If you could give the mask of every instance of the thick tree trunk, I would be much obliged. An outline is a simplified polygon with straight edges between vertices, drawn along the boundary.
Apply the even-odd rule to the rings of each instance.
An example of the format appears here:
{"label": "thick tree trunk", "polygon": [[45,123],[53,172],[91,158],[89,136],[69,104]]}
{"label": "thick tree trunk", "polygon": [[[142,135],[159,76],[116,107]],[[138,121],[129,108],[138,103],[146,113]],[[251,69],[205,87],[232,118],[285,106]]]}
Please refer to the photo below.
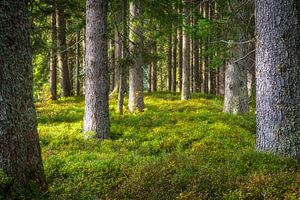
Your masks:
{"label": "thick tree trunk", "polygon": [[71,90],[69,74],[68,64],[66,46],[66,25],[64,9],[63,9],[62,5],[57,5],[56,15],[57,33],[57,37],[58,57],[58,62],[61,74],[61,82],[60,80],[61,88],[61,94],[63,97],[67,97],[71,95]]}
{"label": "thick tree trunk", "polygon": [[287,0],[283,1],[271,0],[267,1],[261,0],[256,0],[256,6],[257,52],[256,59],[257,65],[256,69],[257,83],[257,106],[257,150],[267,151],[282,155],[295,157],[299,159],[300,151],[300,79],[300,42],[300,3],[296,0]]}
{"label": "thick tree trunk", "polygon": [[56,17],[55,8],[53,5],[53,11],[51,15],[51,19],[52,23],[51,28],[51,40],[52,44],[50,54],[50,86],[51,100],[56,100],[57,98],[57,48],[57,38],[56,21]]}
{"label": "thick tree trunk", "polygon": [[27,1],[22,0],[3,0],[0,4],[1,37],[0,38],[0,117],[0,170],[12,177],[25,188],[33,187],[31,181],[36,183],[40,189],[46,189],[44,174],[37,130],[37,124],[33,96],[33,81],[32,64],[29,37],[29,24],[27,14]]}
{"label": "thick tree trunk", "polygon": [[86,47],[86,85],[85,104],[84,127],[84,132],[87,137],[91,137],[92,133],[94,138],[103,139],[109,138],[110,129],[109,112],[109,79],[108,66],[107,43],[107,14],[108,0],[87,0],[86,9]]}
{"label": "thick tree trunk", "polygon": [[178,44],[177,37],[177,29],[174,25],[175,32],[174,30],[173,45],[173,58],[172,75],[172,91],[175,92],[176,92],[177,83],[176,79],[177,81],[177,50],[178,52],[177,47],[177,42]]}
{"label": "thick tree trunk", "polygon": [[[183,33],[183,58],[182,81],[182,87],[181,100],[188,100],[190,97],[190,37],[188,31],[185,29]],[[183,0],[184,5],[183,9],[184,25],[187,26],[190,24],[190,15],[188,5],[189,0]]]}
{"label": "thick tree trunk", "polygon": [[130,65],[129,72],[129,99],[128,103],[129,111],[134,112],[137,108],[141,113],[144,109],[143,86],[143,60],[142,56],[143,46],[143,35],[142,28],[141,9],[141,4],[140,0],[137,0],[135,3],[131,2],[130,7],[131,25],[132,29],[130,32],[130,39],[135,43],[133,44],[131,43],[130,47],[131,53],[133,57],[133,64]]}
{"label": "thick tree trunk", "polygon": [[77,29],[76,42],[76,96],[79,96],[80,94],[80,28]]}
{"label": "thick tree trunk", "polygon": [[168,84],[168,91],[171,91],[172,87],[172,33],[170,33],[168,37],[168,42],[167,59],[167,68]]}

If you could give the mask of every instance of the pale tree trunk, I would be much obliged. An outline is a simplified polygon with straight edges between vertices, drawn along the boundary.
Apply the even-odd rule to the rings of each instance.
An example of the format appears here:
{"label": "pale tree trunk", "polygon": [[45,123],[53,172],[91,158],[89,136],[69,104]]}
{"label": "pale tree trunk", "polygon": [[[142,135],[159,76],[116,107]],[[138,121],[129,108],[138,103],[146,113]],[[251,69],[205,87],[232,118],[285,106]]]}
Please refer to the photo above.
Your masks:
{"label": "pale tree trunk", "polygon": [[62,5],[57,4],[56,15],[57,33],[57,37],[58,57],[58,62],[60,70],[61,76],[61,82],[60,80],[61,88],[61,94],[63,97],[67,97],[71,95],[71,90],[69,74],[68,63],[67,57],[66,42],[66,25],[64,9],[63,10]]}
{"label": "pale tree trunk", "polygon": [[79,96],[80,94],[80,28],[77,28],[76,43],[76,96]]}
{"label": "pale tree trunk", "polygon": [[110,46],[110,52],[109,59],[110,57],[109,64],[109,89],[110,87],[109,91],[112,92],[113,92],[115,84],[115,69],[116,65],[115,56],[115,44],[114,40],[110,40],[109,42],[108,40],[108,46]]}
{"label": "pale tree trunk", "polygon": [[93,137],[99,139],[104,139],[109,138],[110,129],[109,112],[109,79],[108,66],[107,43],[107,10],[108,4],[107,0],[87,0],[86,9],[86,69],[86,86],[85,103],[84,126],[84,133],[86,137]]}
{"label": "pale tree trunk", "polygon": [[172,91],[175,92],[176,92],[177,82],[176,83],[177,77],[177,50],[178,52],[177,47],[178,42],[177,39],[177,28],[174,26],[175,31],[174,29],[173,45],[173,60],[172,81]]}
{"label": "pale tree trunk", "polygon": [[51,28],[51,40],[52,44],[50,54],[50,86],[51,100],[56,100],[57,98],[57,44],[57,36],[56,23],[56,19],[55,6],[53,6],[53,10],[51,14],[51,23],[52,21]]}
{"label": "pale tree trunk", "polygon": [[[182,87],[181,100],[186,100],[190,99],[190,37],[188,31],[185,29],[183,32],[183,56],[182,83]],[[188,6],[189,2],[189,0],[184,0],[183,2],[184,4],[183,11],[184,25],[187,26],[190,24],[190,15]]]}
{"label": "pale tree trunk", "polygon": [[141,9],[141,4],[140,0],[134,2],[130,2],[130,11],[131,21],[130,19],[131,25],[130,38],[135,44],[130,43],[130,48],[133,59],[133,64],[130,65],[129,72],[129,98],[128,103],[129,111],[134,112],[137,108],[141,113],[144,108],[143,85],[143,60],[142,56],[143,46],[143,35],[142,28]]}
{"label": "pale tree trunk", "polygon": [[300,78],[300,42],[300,3],[296,0],[288,0],[282,1],[272,0],[266,1],[260,0],[256,0],[256,10],[257,52],[256,56],[257,98],[256,102],[257,114],[257,140],[256,146],[257,150],[271,152],[277,154],[294,157],[300,159]]}
{"label": "pale tree trunk", "polygon": [[[178,73],[179,79],[178,83],[179,87],[177,88],[179,88],[179,92],[182,93],[182,77],[183,61],[183,27],[179,27],[178,40],[179,41],[178,46]],[[181,8],[179,12],[180,14],[182,13],[182,9]]]}
{"label": "pale tree trunk", "polygon": [[[167,68],[168,84],[168,91],[171,91],[172,87],[172,33],[169,33],[168,40],[167,57]],[[172,25],[171,28],[169,29],[172,29]]]}
{"label": "pale tree trunk", "polygon": [[[29,25],[27,13],[27,1],[22,0],[2,0],[0,4],[1,37],[0,38],[0,117],[0,171],[13,178],[25,188],[32,188],[32,182],[37,184],[38,189],[46,189],[46,185],[45,181],[37,130],[37,123],[33,95],[33,81],[32,64],[29,37]],[[20,199],[24,198],[23,193]]]}
{"label": "pale tree trunk", "polygon": [[85,84],[85,68],[86,64],[85,60],[86,46],[86,30],[87,29],[83,28],[83,33],[82,48],[82,68],[84,76],[83,77],[83,84],[82,88],[83,86],[82,91],[83,95],[85,95],[85,87],[86,89]]}

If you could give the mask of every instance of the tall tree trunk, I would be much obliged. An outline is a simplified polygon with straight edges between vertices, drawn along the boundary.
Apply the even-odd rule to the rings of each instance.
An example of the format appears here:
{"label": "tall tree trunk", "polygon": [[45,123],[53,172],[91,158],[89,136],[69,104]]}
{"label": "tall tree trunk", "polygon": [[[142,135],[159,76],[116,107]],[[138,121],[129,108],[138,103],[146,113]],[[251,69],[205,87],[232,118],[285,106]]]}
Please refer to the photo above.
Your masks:
{"label": "tall tree trunk", "polygon": [[71,95],[71,90],[69,74],[68,64],[66,46],[66,25],[64,9],[63,9],[62,5],[57,4],[56,16],[57,30],[57,37],[58,57],[58,62],[61,74],[61,82],[60,80],[61,88],[61,94],[63,97],[67,97]]}
{"label": "tall tree trunk", "polygon": [[[167,67],[168,83],[168,91],[171,91],[172,87],[172,33],[169,33],[168,40],[167,58]],[[172,25],[171,28],[169,29],[172,29]]]}
{"label": "tall tree trunk", "polygon": [[[40,189],[46,189],[46,185],[45,181],[37,130],[37,123],[33,97],[33,81],[32,64],[29,37],[29,25],[27,13],[27,1],[13,0],[3,0],[0,4],[1,37],[0,38],[0,117],[0,170],[12,177],[25,188],[33,187],[31,182],[35,182]],[[24,198],[23,194],[20,198]]]}
{"label": "tall tree trunk", "polygon": [[[183,61],[183,27],[179,27],[178,42],[179,40],[178,49],[178,58],[179,56],[178,63],[178,72],[179,80],[178,82],[180,94],[182,91],[182,77]],[[182,13],[182,9],[179,10],[180,14]]]}
{"label": "tall tree trunk", "polygon": [[87,137],[91,137],[90,133],[94,134],[92,136],[98,139],[104,139],[109,138],[110,129],[109,112],[109,77],[108,66],[107,43],[107,14],[108,0],[87,0],[86,9],[86,34],[87,38],[86,45],[86,86],[85,103],[84,126],[84,132]]}
{"label": "tall tree trunk", "polygon": [[[158,68],[157,64],[158,62],[156,58],[154,62],[153,61],[153,66],[151,78],[151,83],[152,81],[151,86],[152,86],[151,90],[152,92],[156,92],[157,90],[157,72]],[[157,42],[155,42],[154,45],[154,51],[156,54],[157,50]]]}
{"label": "tall tree trunk", "polygon": [[[182,81],[182,89],[181,100],[188,100],[190,97],[190,37],[187,29],[185,27],[185,29],[183,33],[183,58]],[[183,9],[184,25],[187,26],[190,24],[190,20],[189,5],[189,0],[183,0],[184,5]]]}
{"label": "tall tree trunk", "polygon": [[[194,75],[194,82],[193,87],[194,85],[194,89],[193,91],[197,93],[201,92],[200,91],[201,86],[200,83],[200,74],[199,70],[200,66],[199,53],[199,41],[196,37],[194,40],[194,47],[193,45],[194,51],[193,49],[194,57],[194,69],[193,67]],[[197,21],[194,21],[195,25],[197,24]]]}
{"label": "tall tree trunk", "polygon": [[129,111],[134,112],[137,108],[141,113],[144,108],[143,85],[143,60],[142,56],[143,46],[142,19],[140,19],[142,14],[141,11],[141,2],[142,1],[138,0],[130,3],[130,11],[131,21],[130,19],[132,29],[130,32],[130,39],[135,43],[133,44],[131,43],[130,47],[131,53],[133,57],[133,64],[130,65],[129,72],[129,99],[128,103]]}
{"label": "tall tree trunk", "polygon": [[257,94],[257,142],[256,146],[258,150],[271,152],[282,155],[295,157],[299,159],[300,155],[300,92],[300,67],[300,5],[299,1],[295,0],[278,1],[274,0],[266,1],[260,0],[256,0],[256,7],[257,53],[256,58]]}
{"label": "tall tree trunk", "polygon": [[51,97],[49,97],[53,100],[56,100],[57,98],[57,44],[57,36],[56,23],[56,19],[55,6],[53,6],[53,11],[51,15],[51,22],[52,20],[51,29],[51,38],[52,44],[50,54],[50,87]]}
{"label": "tall tree trunk", "polygon": [[84,76],[83,77],[83,84],[82,88],[83,86],[82,91],[83,95],[85,95],[85,76],[86,78],[85,71],[86,61],[85,59],[86,55],[85,57],[86,51],[86,30],[87,29],[83,28],[83,33],[82,48],[82,68]]}
{"label": "tall tree trunk", "polygon": [[177,37],[177,28],[174,26],[175,31],[174,29],[173,45],[173,66],[172,70],[173,68],[172,75],[172,91],[175,92],[176,92],[176,90],[177,84],[176,86],[177,80],[176,82],[177,78],[177,50],[178,52],[177,47],[177,42],[178,44]]}
{"label": "tall tree trunk", "polygon": [[76,43],[76,96],[79,96],[80,94],[80,28],[77,28]]}
{"label": "tall tree trunk", "polygon": [[225,64],[223,65],[219,68],[218,79],[218,93],[220,96],[224,96],[225,92]]}

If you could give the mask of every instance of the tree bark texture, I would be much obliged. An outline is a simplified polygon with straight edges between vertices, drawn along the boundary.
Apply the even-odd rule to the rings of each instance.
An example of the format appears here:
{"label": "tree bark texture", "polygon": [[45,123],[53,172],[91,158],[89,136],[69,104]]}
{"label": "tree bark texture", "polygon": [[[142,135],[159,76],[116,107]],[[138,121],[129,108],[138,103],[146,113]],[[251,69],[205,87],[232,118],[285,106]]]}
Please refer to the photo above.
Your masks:
{"label": "tree bark texture", "polygon": [[257,15],[256,20],[257,42],[256,69],[257,84],[256,88],[257,92],[257,106],[257,142],[256,144],[257,150],[271,152],[282,155],[295,157],[299,159],[300,151],[300,78],[300,16],[300,4],[298,0],[287,0],[283,1],[273,0],[266,1],[260,0],[256,0],[256,11]]}
{"label": "tree bark texture", "polygon": [[130,23],[131,23],[130,40],[134,42],[134,44],[130,43],[130,49],[133,60],[133,64],[130,65],[129,70],[129,99],[128,103],[129,111],[134,112],[137,108],[141,113],[144,108],[143,85],[143,60],[142,56],[143,46],[143,35],[142,28],[141,9],[141,4],[140,0],[135,1],[137,2],[130,2],[130,14],[131,18]]}
{"label": "tree bark texture", "polygon": [[92,133],[94,138],[103,139],[109,138],[110,129],[109,112],[109,79],[108,66],[107,43],[107,10],[108,4],[107,0],[87,0],[86,9],[86,84],[85,105],[84,124],[84,132],[87,137],[90,137]]}
{"label": "tree bark texture", "polygon": [[38,136],[37,129],[37,123],[33,97],[33,81],[32,64],[29,37],[29,25],[27,13],[27,1],[23,0],[2,0],[0,4],[0,27],[1,31],[0,36],[0,111],[0,170],[3,170],[7,175],[12,177],[18,182],[25,187],[29,187],[31,181],[36,182],[41,189],[46,188]]}

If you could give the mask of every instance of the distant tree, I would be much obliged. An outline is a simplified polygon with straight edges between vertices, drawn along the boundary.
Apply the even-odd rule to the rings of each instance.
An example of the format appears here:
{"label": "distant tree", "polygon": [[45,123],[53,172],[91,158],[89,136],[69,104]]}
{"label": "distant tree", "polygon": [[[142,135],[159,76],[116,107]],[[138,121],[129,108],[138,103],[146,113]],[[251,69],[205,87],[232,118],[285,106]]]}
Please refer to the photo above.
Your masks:
{"label": "distant tree", "polygon": [[57,98],[57,38],[56,19],[56,10],[55,5],[52,6],[51,21],[51,41],[50,60],[50,86],[51,98],[52,100],[56,100]]}
{"label": "distant tree", "polygon": [[0,19],[1,23],[0,44],[0,131],[0,170],[3,170],[7,175],[16,179],[19,183],[25,187],[29,187],[31,182],[35,182],[41,189],[46,188],[38,136],[36,116],[33,98],[33,79],[31,54],[29,38],[29,25],[27,13],[27,0],[2,0],[0,4]]}
{"label": "distant tree", "polygon": [[256,16],[257,46],[256,68],[257,84],[257,141],[257,150],[267,151],[283,155],[300,158],[300,154],[300,74],[300,4],[298,0],[287,0],[283,1],[271,0],[267,1],[263,0],[256,0]]}
{"label": "distant tree", "polygon": [[85,101],[84,128],[84,132],[88,138],[92,133],[94,138],[103,139],[109,138],[110,131],[109,110],[109,81],[108,66],[107,43],[107,20],[108,0],[87,0],[86,5],[86,61],[85,72],[86,76]]}

